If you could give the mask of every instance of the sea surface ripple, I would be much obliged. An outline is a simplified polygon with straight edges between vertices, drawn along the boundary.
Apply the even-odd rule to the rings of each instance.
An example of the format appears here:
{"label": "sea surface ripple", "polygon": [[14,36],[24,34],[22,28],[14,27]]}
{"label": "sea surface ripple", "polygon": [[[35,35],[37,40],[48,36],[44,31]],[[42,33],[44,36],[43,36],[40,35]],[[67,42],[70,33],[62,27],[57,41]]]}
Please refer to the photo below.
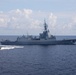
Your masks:
{"label": "sea surface ripple", "polygon": [[37,45],[33,46],[35,45],[29,46],[27,45],[23,47],[17,46],[19,47],[15,46],[2,46],[3,48],[4,49],[0,50],[0,75],[76,75],[76,45],[61,45],[45,46],[39,46]]}

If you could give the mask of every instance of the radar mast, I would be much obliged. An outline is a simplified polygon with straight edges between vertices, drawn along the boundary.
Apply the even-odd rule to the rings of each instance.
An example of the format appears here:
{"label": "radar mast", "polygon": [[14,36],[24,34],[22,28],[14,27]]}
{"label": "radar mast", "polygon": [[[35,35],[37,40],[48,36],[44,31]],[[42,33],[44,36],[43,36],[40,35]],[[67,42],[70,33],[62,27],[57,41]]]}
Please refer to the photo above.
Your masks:
{"label": "radar mast", "polygon": [[47,26],[46,22],[44,18],[44,31],[48,31],[47,30],[48,24]]}

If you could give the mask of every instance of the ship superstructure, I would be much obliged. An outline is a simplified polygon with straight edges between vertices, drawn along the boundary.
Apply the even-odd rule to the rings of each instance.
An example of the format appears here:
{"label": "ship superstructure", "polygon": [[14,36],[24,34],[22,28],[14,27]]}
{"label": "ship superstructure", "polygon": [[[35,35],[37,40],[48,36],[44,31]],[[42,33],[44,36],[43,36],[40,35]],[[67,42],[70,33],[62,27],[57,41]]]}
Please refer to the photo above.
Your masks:
{"label": "ship superstructure", "polygon": [[54,40],[52,41],[56,40],[56,37],[52,35],[51,36],[48,28],[48,24],[47,26],[45,19],[44,21],[44,31],[43,32],[39,34],[39,36],[28,35],[26,36],[23,35],[22,37],[18,37],[17,40],[17,41],[21,41],[19,42],[24,41],[22,42],[26,41],[25,42],[28,40],[29,41],[33,40],[31,41],[38,40],[36,41],[40,40],[38,41],[45,40],[52,40],[50,41]]}

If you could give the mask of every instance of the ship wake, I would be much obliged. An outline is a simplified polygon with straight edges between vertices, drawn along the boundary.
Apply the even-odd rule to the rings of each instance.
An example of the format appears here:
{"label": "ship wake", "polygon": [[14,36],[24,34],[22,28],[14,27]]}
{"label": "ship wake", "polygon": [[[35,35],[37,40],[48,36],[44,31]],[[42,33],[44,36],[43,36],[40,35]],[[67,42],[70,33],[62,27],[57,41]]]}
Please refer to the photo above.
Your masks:
{"label": "ship wake", "polygon": [[7,50],[19,48],[24,48],[24,46],[13,46],[9,45],[11,46],[0,45],[0,50]]}

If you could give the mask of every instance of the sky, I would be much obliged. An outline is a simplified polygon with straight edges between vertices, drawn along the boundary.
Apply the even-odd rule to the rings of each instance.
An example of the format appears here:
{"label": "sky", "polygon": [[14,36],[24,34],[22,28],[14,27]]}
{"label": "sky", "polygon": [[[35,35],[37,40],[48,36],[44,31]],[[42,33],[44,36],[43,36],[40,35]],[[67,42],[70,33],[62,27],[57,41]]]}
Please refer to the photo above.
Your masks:
{"label": "sky", "polygon": [[51,34],[54,35],[76,35],[76,0],[0,0],[0,35],[24,35],[28,34],[33,35],[38,35],[41,31],[42,33],[43,29],[44,19],[45,19]]}

